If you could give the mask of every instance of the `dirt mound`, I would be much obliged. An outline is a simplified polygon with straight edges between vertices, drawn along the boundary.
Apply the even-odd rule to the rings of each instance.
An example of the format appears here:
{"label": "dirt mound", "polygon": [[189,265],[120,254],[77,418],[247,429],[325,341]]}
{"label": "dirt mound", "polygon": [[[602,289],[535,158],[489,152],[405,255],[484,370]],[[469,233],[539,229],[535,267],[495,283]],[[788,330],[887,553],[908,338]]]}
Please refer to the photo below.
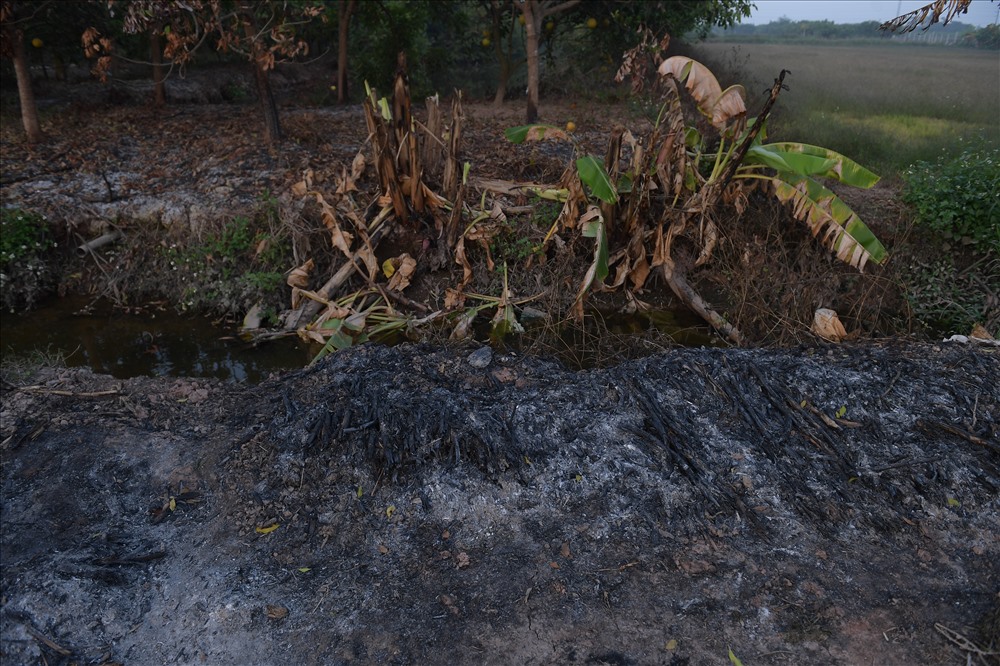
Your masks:
{"label": "dirt mound", "polygon": [[35,386],[3,391],[2,657],[9,663],[398,663],[519,663],[718,664],[732,651],[747,663],[960,663],[995,659],[997,598],[1000,471],[1000,358],[995,351],[944,345],[869,346],[765,351],[687,349],[589,372],[569,372],[553,362],[496,354],[489,360],[461,351],[416,346],[359,348],[338,354],[319,366],[248,387],[205,381],[154,379],[115,380],[78,370],[45,371]]}

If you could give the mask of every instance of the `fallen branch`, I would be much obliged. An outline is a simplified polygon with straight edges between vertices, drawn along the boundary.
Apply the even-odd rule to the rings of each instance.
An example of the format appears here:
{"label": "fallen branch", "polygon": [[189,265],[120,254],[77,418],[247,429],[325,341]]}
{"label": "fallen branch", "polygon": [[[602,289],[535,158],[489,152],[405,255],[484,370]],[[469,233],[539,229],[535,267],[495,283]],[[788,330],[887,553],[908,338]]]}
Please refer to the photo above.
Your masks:
{"label": "fallen branch", "polygon": [[[359,262],[364,263],[359,252],[355,252],[352,256],[330,279],[314,292],[317,297],[328,301],[335,291],[341,286],[356,272],[360,272]],[[285,317],[284,330],[295,330],[314,318],[320,310],[322,303],[313,299],[305,299],[298,308]],[[383,209],[373,223],[373,226],[380,225],[370,236],[370,242],[372,250],[377,246],[385,232],[385,226],[380,224],[393,209],[389,207]]]}

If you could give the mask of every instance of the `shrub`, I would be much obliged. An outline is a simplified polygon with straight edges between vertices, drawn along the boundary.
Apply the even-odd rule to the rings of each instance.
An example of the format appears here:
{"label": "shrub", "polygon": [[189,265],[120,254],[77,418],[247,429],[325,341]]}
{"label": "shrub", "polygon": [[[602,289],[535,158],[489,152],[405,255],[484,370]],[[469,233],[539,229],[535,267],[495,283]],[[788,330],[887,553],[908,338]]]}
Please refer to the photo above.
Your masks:
{"label": "shrub", "polygon": [[971,149],[952,159],[941,159],[935,162],[917,162],[902,174],[906,184],[903,199],[915,208],[919,224],[937,232],[947,241],[969,246],[979,253],[1000,252],[1000,149]]}
{"label": "shrub", "polygon": [[55,278],[48,256],[56,244],[51,238],[47,224],[43,216],[16,208],[5,208],[0,211],[0,298],[3,308],[12,311],[18,308],[31,308],[50,290]]}

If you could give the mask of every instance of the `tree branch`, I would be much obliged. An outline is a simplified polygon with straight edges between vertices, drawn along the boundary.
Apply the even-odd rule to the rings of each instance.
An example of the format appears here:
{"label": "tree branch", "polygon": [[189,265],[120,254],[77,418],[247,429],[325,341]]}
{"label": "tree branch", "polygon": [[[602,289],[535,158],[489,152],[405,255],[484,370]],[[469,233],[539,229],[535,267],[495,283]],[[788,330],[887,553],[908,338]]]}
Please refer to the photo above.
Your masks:
{"label": "tree branch", "polygon": [[554,6],[544,7],[540,13],[541,19],[557,13],[573,7],[574,6],[579,4],[581,0],[565,0],[563,3]]}

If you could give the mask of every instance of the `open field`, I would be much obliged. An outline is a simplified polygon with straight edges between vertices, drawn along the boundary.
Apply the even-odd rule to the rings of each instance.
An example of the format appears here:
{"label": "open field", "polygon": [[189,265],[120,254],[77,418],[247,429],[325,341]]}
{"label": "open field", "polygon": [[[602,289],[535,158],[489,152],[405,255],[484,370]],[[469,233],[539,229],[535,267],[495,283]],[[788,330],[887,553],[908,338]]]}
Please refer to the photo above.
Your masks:
{"label": "open field", "polygon": [[742,83],[747,89],[752,113],[761,106],[764,92],[782,68],[789,70],[788,89],[780,98],[769,128],[772,138],[798,141],[829,147],[854,158],[885,176],[896,174],[915,161],[935,159],[943,154],[956,155],[971,144],[1000,145],[1000,67],[996,53],[963,49],[886,45],[858,46],[710,43],[696,45],[694,57],[701,59],[717,73],[722,84]]}

